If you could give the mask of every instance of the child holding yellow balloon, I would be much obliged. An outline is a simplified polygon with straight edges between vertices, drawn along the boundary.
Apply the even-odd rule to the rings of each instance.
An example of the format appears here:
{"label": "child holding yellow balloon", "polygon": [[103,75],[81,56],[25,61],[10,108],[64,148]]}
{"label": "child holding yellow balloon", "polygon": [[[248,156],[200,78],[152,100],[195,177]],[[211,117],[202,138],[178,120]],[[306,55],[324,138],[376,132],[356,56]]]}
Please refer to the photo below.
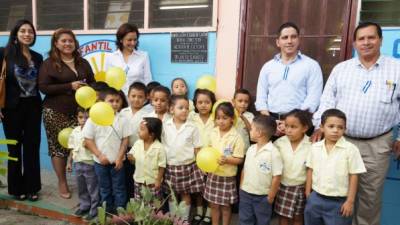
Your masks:
{"label": "child holding yellow balloon", "polygon": [[[173,95],[171,98],[171,110],[174,117],[163,123],[163,132],[162,139],[167,155],[167,165],[165,177],[166,182],[170,184],[174,192],[178,194],[181,200],[185,202],[185,205],[183,219],[188,221],[190,212],[191,198],[190,194],[198,193],[202,193],[204,189],[204,178],[202,173],[197,166],[195,162],[195,156],[202,145],[198,129],[192,121],[188,120],[189,108],[189,101],[184,95]],[[171,215],[175,213],[175,206],[171,200],[169,203]]]}
{"label": "child holding yellow balloon", "polygon": [[219,165],[216,171],[208,174],[204,196],[204,198],[211,204],[211,216],[213,225],[218,225],[221,217],[224,225],[230,224],[231,214],[231,205],[238,201],[236,176],[237,172],[237,166],[243,162],[244,154],[244,143],[242,138],[234,127],[235,113],[234,108],[230,102],[222,102],[216,107],[215,114],[215,122],[217,127],[213,129],[210,135],[210,139],[211,147],[219,150],[222,155],[218,161]]}
{"label": "child holding yellow balloon", "polygon": [[92,114],[93,106],[90,113],[90,117],[87,121],[84,127],[83,132],[85,139],[85,146],[94,154],[94,167],[99,183],[101,202],[106,202],[107,207],[106,208],[107,212],[116,213],[117,207],[125,207],[127,198],[125,179],[125,171],[122,167],[128,143],[128,138],[131,134],[128,121],[118,113],[119,101],[119,92],[113,88],[105,88],[99,92],[99,98],[107,104],[111,105],[115,115],[111,125],[99,125],[95,123],[100,118],[91,118],[95,115],[101,117],[97,114]]}
{"label": "child holding yellow balloon", "polygon": [[[214,93],[207,89],[196,89],[194,96],[194,112],[192,111],[190,115],[190,119],[192,120],[199,130],[200,136],[204,147],[207,147],[210,141],[210,134],[214,128],[214,120],[211,114],[213,106],[216,100]],[[204,201],[202,196],[196,196],[196,212],[193,218],[192,224],[200,224],[203,220],[204,224],[211,224],[211,210],[209,206],[204,213],[203,206]]]}

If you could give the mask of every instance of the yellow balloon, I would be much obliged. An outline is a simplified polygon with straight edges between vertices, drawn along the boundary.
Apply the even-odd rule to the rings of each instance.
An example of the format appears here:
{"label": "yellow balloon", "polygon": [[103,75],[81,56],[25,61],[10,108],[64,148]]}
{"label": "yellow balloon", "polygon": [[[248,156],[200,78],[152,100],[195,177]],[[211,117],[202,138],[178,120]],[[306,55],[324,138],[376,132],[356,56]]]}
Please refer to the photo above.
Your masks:
{"label": "yellow balloon", "polygon": [[86,109],[90,107],[96,102],[97,97],[96,93],[94,89],[88,86],[83,86],[78,89],[75,94],[75,98],[78,104],[85,109]]}
{"label": "yellow balloon", "polygon": [[206,148],[202,148],[198,153],[196,157],[196,162],[198,167],[204,172],[215,172],[217,169],[219,165],[218,162],[218,160],[221,156],[221,152],[218,150],[214,148],[210,147],[204,147]]}
{"label": "yellow balloon", "polygon": [[[217,108],[219,104],[226,102],[231,102],[225,99],[220,99],[218,100],[216,101],[218,102],[215,102],[212,108],[211,114],[211,118],[215,120],[216,118],[216,108]],[[235,108],[234,113],[235,113],[234,117],[234,121],[233,122],[235,126],[237,124],[237,122],[239,115],[238,111]]]}
{"label": "yellow balloon", "polygon": [[126,82],[126,74],[124,70],[122,68],[118,67],[112,67],[106,71],[105,82],[111,87],[115,88],[115,89],[119,90],[123,87]]}
{"label": "yellow balloon", "polygon": [[197,80],[196,84],[196,88],[203,89],[207,89],[215,93],[216,89],[216,81],[214,76],[210,75],[203,75]]}
{"label": "yellow balloon", "polygon": [[89,112],[89,116],[94,123],[101,126],[108,126],[113,124],[114,118],[114,111],[111,106],[107,103],[103,102],[100,102],[96,103],[91,107]]}
{"label": "yellow balloon", "polygon": [[68,143],[69,137],[73,129],[68,127],[69,128],[65,128],[61,130],[58,134],[58,141],[61,146],[65,148],[68,148]]}
{"label": "yellow balloon", "polygon": [[106,72],[104,71],[101,71],[97,72],[94,76],[96,81],[101,82],[99,81],[104,82],[105,82],[106,78],[105,80],[106,76]]}

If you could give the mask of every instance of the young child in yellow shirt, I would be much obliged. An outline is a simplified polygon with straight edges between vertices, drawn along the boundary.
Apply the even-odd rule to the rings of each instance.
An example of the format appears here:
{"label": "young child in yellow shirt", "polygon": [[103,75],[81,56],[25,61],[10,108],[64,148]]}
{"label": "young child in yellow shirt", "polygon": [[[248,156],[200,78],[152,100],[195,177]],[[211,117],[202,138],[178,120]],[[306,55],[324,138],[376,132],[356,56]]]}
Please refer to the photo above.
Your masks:
{"label": "young child in yellow shirt", "polygon": [[218,161],[219,166],[215,172],[208,174],[205,191],[203,196],[210,204],[211,210],[212,225],[219,225],[221,216],[224,225],[229,225],[231,218],[231,205],[238,201],[236,176],[237,172],[237,166],[243,162],[244,154],[244,143],[242,138],[233,125],[235,117],[234,107],[228,102],[223,102],[217,106],[215,113],[215,122],[217,126],[212,132],[210,136],[210,145],[221,152],[222,156]]}
{"label": "young child in yellow shirt", "polygon": [[299,225],[303,224],[303,217],[305,205],[306,162],[308,155],[311,150],[311,143],[308,136],[306,134],[307,130],[312,126],[311,115],[309,112],[298,109],[294,109],[287,114],[284,119],[285,129],[285,136],[283,136],[274,142],[282,157],[283,163],[283,171],[281,179],[281,184],[276,199],[274,211],[279,215],[279,225],[287,225],[291,224],[295,225]]}
{"label": "young child in yellow shirt", "polygon": [[358,148],[353,144],[345,140],[344,135],[346,127],[346,117],[344,113],[337,109],[328,109],[321,115],[321,130],[324,135],[324,139],[314,144],[308,157],[306,165],[308,167],[307,174],[306,191],[307,201],[304,216],[306,225],[313,225],[317,224],[326,225],[348,225],[352,224],[352,217],[354,206],[354,202],[357,190],[358,182],[358,174],[365,173],[366,170]]}
{"label": "young child in yellow shirt", "polygon": [[142,199],[141,192],[144,186],[145,187],[149,188],[152,193],[156,198],[161,199],[161,185],[163,180],[166,163],[166,154],[163,145],[161,144],[162,122],[157,118],[144,117],[140,124],[139,131],[139,140],[137,140],[127,155],[129,160],[137,166],[133,176],[135,186],[134,193],[134,197],[138,200]]}

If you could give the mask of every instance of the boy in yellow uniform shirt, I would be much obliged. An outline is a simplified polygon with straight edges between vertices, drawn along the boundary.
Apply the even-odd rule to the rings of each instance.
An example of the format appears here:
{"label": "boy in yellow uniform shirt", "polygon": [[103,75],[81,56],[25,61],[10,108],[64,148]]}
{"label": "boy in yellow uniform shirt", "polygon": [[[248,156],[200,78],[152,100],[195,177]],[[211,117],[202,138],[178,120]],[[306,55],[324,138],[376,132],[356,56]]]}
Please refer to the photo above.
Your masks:
{"label": "boy in yellow uniform shirt", "polygon": [[243,169],[240,190],[239,215],[239,224],[242,225],[258,224],[259,225],[263,224],[267,225],[270,224],[272,213],[272,204],[279,188],[281,174],[283,165],[281,156],[278,150],[272,143],[270,139],[276,131],[276,124],[275,120],[268,116],[263,115],[259,115],[252,121],[250,133],[251,140],[257,142],[248,149]]}
{"label": "boy in yellow uniform shirt", "polygon": [[304,216],[306,225],[348,225],[352,224],[352,217],[355,199],[358,183],[358,174],[366,172],[366,170],[358,148],[343,137],[346,127],[346,117],[344,113],[337,109],[329,109],[324,112],[321,117],[321,130],[326,138],[314,144],[308,157],[306,165],[308,168],[307,174],[306,191],[307,201]]}

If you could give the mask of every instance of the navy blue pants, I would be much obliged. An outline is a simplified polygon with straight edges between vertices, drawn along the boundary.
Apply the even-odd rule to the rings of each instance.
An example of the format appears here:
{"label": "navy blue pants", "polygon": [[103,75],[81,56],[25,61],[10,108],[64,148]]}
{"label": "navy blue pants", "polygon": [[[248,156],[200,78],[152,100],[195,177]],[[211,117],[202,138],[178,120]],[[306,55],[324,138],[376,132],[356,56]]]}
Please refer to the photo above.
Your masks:
{"label": "navy blue pants", "polygon": [[239,208],[239,225],[269,225],[270,223],[272,212],[272,205],[268,203],[267,195],[256,195],[248,193],[240,189],[239,193],[240,197]]}
{"label": "navy blue pants", "polygon": [[98,180],[101,200],[101,203],[106,202],[106,208],[107,212],[111,212],[115,213],[116,208],[121,207],[125,208],[127,200],[127,196],[125,178],[125,172],[124,168],[117,170],[115,168],[115,164],[107,165],[105,166],[95,162],[94,166],[95,170]]}
{"label": "navy blue pants", "polygon": [[304,213],[305,225],[352,225],[352,217],[343,217],[341,214],[341,207],[346,199],[344,198],[328,198],[324,197],[313,191],[310,195],[307,200],[305,211]]}

